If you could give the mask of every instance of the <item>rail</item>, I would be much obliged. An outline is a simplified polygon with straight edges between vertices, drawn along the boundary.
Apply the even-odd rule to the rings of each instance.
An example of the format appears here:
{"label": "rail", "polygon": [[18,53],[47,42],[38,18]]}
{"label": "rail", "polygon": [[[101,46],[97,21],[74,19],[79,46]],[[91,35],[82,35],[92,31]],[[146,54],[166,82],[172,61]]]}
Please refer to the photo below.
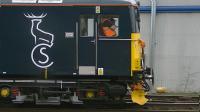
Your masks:
{"label": "rail", "polygon": [[44,106],[40,106],[26,105],[18,107],[13,107],[11,108],[7,106],[8,107],[4,107],[3,105],[0,106],[2,112],[5,110],[9,109],[10,111],[8,112],[27,112],[28,109],[29,111],[30,112],[36,112],[36,110],[43,110],[42,112],[89,112],[115,112],[199,112],[200,108],[200,98],[198,94],[178,94],[180,95],[174,94],[158,94],[160,95],[154,94],[156,95],[148,95],[147,97],[150,99],[148,103],[143,106],[137,105],[138,104],[133,104],[130,99],[126,99],[126,104],[120,104],[120,102],[116,103],[118,104],[114,104],[107,102],[105,102],[101,104],[95,104],[91,105],[91,104],[86,105],[88,104],[81,105],[63,104],[60,106],[47,106],[49,105]]}

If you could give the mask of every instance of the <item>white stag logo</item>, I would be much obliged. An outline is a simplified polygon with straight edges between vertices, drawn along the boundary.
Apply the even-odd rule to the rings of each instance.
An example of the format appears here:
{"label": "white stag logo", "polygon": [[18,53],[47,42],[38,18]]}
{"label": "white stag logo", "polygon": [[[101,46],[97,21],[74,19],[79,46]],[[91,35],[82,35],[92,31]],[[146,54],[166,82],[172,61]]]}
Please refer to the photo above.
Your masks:
{"label": "white stag logo", "polygon": [[31,29],[31,33],[34,38],[35,47],[32,50],[31,54],[31,58],[33,62],[37,67],[42,68],[47,68],[53,65],[54,62],[52,61],[50,61],[49,56],[43,51],[47,50],[47,49],[52,47],[54,43],[53,44],[54,40],[54,35],[50,33],[44,31],[39,28],[39,26],[42,22],[42,19],[47,16],[47,14],[43,14],[39,16],[36,16],[32,14],[31,15],[29,14],[24,14],[24,16],[31,19],[31,24],[32,22]]}

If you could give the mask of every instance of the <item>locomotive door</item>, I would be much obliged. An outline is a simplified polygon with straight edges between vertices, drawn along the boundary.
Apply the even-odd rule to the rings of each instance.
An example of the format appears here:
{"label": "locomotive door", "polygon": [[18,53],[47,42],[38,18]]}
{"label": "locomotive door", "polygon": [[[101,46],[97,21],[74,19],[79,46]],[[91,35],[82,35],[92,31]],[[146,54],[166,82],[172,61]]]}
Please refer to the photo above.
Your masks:
{"label": "locomotive door", "polygon": [[96,74],[97,58],[96,59],[97,53],[96,49],[97,47],[97,29],[97,25],[95,20],[95,15],[80,15],[79,20],[77,23],[77,31],[78,35],[77,40],[77,65],[78,65],[77,67],[79,75],[94,75]]}

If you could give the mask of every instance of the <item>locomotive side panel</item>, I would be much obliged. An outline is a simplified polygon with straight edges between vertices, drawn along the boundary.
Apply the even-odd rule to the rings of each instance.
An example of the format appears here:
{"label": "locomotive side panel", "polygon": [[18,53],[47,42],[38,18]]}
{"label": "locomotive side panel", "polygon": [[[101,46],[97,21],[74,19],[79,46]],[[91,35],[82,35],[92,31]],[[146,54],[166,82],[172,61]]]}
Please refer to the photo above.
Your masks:
{"label": "locomotive side panel", "polygon": [[48,68],[49,74],[73,74],[75,71],[76,56],[75,47],[75,24],[76,19],[74,19],[76,15],[73,11],[73,7],[32,7],[1,7],[1,39],[0,37],[1,43],[1,60],[0,69],[1,74],[14,75],[20,74],[23,75],[32,75],[41,74],[44,69]]}
{"label": "locomotive side panel", "polygon": [[[111,6],[113,7],[101,6],[100,9],[100,13],[97,13],[96,6],[83,7],[79,6],[32,6],[2,6],[1,8],[1,43],[2,43],[0,48],[2,53],[1,57],[0,72],[4,77],[11,76],[19,78],[21,75],[24,79],[26,76],[41,77],[47,70],[49,77],[54,76],[53,78],[61,76],[67,76],[82,74],[79,69],[82,67],[93,71],[92,75],[98,75],[99,67],[104,69],[103,75],[116,76],[130,76],[131,48],[130,33],[131,35],[131,22],[128,7],[119,7]],[[100,28],[101,22],[106,19],[113,19],[115,23],[114,24],[116,28],[116,36],[104,36],[100,34]],[[85,36],[81,34],[81,29],[83,25],[83,31],[89,35]],[[84,31],[88,29],[88,32]]]}

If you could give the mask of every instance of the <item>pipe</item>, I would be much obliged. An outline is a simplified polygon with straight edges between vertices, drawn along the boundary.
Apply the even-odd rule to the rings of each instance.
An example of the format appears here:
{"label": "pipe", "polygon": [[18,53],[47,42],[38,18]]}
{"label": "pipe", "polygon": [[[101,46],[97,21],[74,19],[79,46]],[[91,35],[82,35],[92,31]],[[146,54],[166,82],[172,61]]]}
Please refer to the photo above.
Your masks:
{"label": "pipe", "polygon": [[[155,6],[157,7],[156,9],[156,13],[200,13],[200,5],[192,5],[194,6],[190,5],[189,6],[187,5],[185,6]],[[141,13],[151,13],[151,7],[149,6],[140,6],[140,9],[139,9]]]}
{"label": "pipe", "polygon": [[[149,62],[150,69],[151,67],[153,71],[155,64],[154,62],[156,61],[154,61],[155,53],[156,37],[155,39],[156,33],[156,3],[157,5],[156,0],[150,0],[151,2],[151,32],[150,30],[151,33],[149,43],[150,47],[149,48],[149,57],[150,55]],[[152,70],[151,72],[153,72]]]}

